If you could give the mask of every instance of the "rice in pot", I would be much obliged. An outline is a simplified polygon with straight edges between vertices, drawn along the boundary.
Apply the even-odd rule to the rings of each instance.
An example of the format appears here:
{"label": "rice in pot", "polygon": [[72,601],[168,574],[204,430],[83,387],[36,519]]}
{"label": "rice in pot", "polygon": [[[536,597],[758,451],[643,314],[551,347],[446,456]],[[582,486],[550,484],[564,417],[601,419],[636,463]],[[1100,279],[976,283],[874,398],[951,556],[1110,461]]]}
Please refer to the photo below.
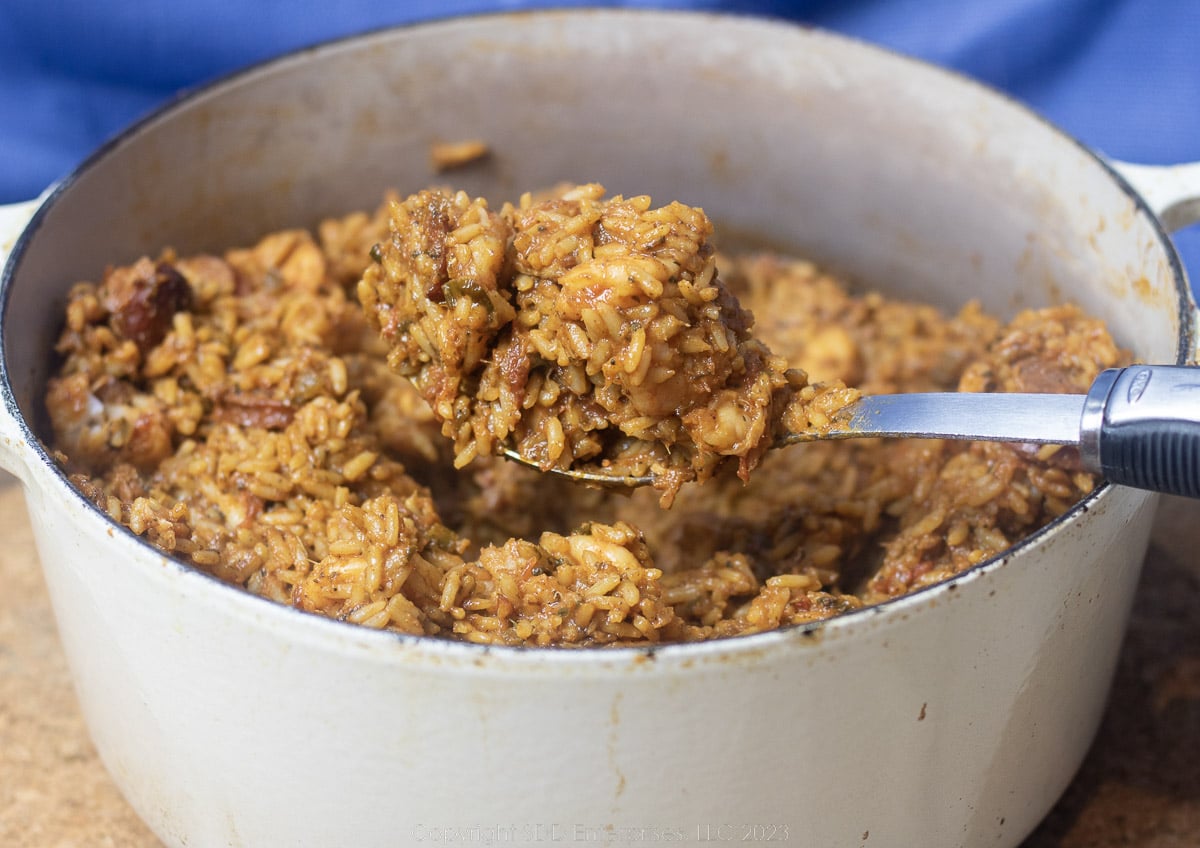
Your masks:
{"label": "rice in pot", "polygon": [[461,192],[425,191],[392,205],[389,233],[358,289],[368,319],[390,345],[388,360],[394,369],[411,378],[454,443],[458,468],[509,443],[544,470],[599,464],[611,475],[650,475],[668,507],[684,481],[709,479],[725,457],[737,457],[739,475],[745,480],[771,444],[781,421],[819,421],[857,395],[843,385],[815,386],[749,333],[754,318],[733,297],[717,272],[711,222],[702,211],[676,202],[654,209],[649,197],[605,199],[603,187],[590,183],[535,202],[530,195],[497,211]]}
{"label": "rice in pot", "polygon": [[[430,192],[305,230],[279,232],[223,255],[146,257],[71,290],[58,349],[63,361],[46,394],[54,448],[74,482],[102,511],[164,551],[259,595],[302,610],[376,628],[486,643],[587,646],[703,640],[823,619],[939,581],[994,555],[1064,511],[1095,485],[1073,449],[898,439],[809,444],[763,455],[769,427],[718,432],[721,415],[688,417],[731,390],[747,420],[769,419],[790,403],[817,417],[860,391],[1085,391],[1100,370],[1128,362],[1100,322],[1067,305],[1022,313],[1006,324],[970,304],[954,315],[870,293],[857,295],[808,262],[771,255],[719,256],[703,213],[677,203],[656,211],[645,198],[605,200],[597,186],[581,186],[494,212],[462,194]],[[665,473],[667,492],[692,475],[711,480],[682,488],[669,511],[649,489],[625,496],[578,487],[491,456],[494,442],[511,434],[550,464],[593,456]],[[597,258],[641,265],[648,248],[653,262],[616,305],[563,290],[562,275]],[[688,379],[675,382],[670,408],[634,407],[607,389],[609,375],[645,375],[669,360]],[[433,260],[442,300],[406,311],[394,280]],[[504,327],[518,323],[524,360],[494,347]],[[397,221],[438,214],[408,232],[425,245],[396,241]],[[581,373],[557,365],[564,344]],[[646,304],[665,294],[670,305],[651,316]],[[642,383],[629,380],[621,397],[636,396]]]}

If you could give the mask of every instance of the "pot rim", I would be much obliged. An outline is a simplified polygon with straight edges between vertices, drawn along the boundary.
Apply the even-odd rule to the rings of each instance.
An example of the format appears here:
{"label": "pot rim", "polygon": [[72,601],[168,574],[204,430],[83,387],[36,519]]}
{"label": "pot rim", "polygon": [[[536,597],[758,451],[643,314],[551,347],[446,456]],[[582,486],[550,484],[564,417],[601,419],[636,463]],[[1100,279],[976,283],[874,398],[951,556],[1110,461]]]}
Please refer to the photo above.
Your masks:
{"label": "pot rim", "polygon": [[[253,594],[162,552],[124,526],[115,523],[70,483],[18,406],[11,383],[6,350],[0,349],[0,397],[19,437],[28,447],[27,472],[47,488],[46,504],[64,496],[88,524],[83,532],[118,533],[131,543],[131,566],[148,568],[148,574],[189,581],[185,586],[212,587],[224,609],[237,608],[259,624],[286,629],[289,640],[402,657],[424,656],[438,662],[455,661],[479,669],[514,664],[520,667],[578,665],[594,669],[663,668],[664,663],[686,669],[700,665],[700,660],[727,661],[799,646],[810,648],[869,631],[867,626],[898,622],[953,595],[959,587],[975,582],[1023,553],[1050,541],[1071,523],[1108,500],[1114,485],[1103,483],[1055,519],[1002,552],[946,580],[887,601],[827,619],[757,633],[698,642],[588,648],[491,645],[380,630],[304,612]],[[530,18],[609,18],[706,21],[717,26],[727,22],[814,35],[944,74],[1009,104],[1097,162],[1151,227],[1166,256],[1174,283],[1179,335],[1175,364],[1191,364],[1195,358],[1198,318],[1184,267],[1162,222],[1141,195],[1104,157],[1024,103],[962,72],[861,39],[777,17],[741,13],[637,8],[553,8],[444,16],[366,30],[304,46],[221,75],[176,94],[99,146],[66,176],[51,187],[17,240],[0,274],[0,340],[8,320],[12,283],[26,248],[50,209],[90,168],[143,129],[197,99],[270,70],[358,43],[410,31],[431,31],[465,22]],[[168,568],[149,568],[155,561]]]}

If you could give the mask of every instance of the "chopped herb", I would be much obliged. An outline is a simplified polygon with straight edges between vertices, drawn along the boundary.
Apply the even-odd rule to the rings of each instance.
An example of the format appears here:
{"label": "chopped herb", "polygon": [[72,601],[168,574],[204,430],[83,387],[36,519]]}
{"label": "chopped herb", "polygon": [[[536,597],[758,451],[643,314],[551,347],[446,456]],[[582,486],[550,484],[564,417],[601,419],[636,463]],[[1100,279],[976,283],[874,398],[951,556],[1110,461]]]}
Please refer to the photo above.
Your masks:
{"label": "chopped herb", "polygon": [[473,302],[485,308],[489,316],[494,314],[495,308],[487,292],[476,280],[469,278],[454,278],[445,283],[444,289],[451,306],[454,306],[457,300],[462,297],[467,297]]}
{"label": "chopped herb", "polygon": [[429,529],[428,534],[429,540],[437,547],[444,550],[451,550],[456,547],[457,538],[456,534],[444,525],[438,524]]}

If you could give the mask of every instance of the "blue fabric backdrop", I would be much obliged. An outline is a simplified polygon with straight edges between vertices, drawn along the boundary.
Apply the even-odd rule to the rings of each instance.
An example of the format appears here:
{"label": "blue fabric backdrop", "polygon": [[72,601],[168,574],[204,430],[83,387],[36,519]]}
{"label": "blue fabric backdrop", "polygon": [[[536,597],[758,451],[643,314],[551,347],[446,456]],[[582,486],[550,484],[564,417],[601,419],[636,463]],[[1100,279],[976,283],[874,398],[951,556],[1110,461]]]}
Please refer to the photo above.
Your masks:
{"label": "blue fabric backdrop", "polygon": [[[401,2],[357,0],[3,0],[0,4],[0,203],[30,198],[68,172],[99,143],[182,88],[292,48],[351,33],[433,16],[537,6],[599,5],[568,2],[533,3],[504,0],[420,0]],[[603,4],[720,9],[785,17],[851,34],[967,73],[1015,96],[1099,151],[1125,160],[1158,163],[1200,160],[1200,2],[1191,0],[704,0]],[[1200,227],[1176,237],[1193,280],[1200,281]]]}

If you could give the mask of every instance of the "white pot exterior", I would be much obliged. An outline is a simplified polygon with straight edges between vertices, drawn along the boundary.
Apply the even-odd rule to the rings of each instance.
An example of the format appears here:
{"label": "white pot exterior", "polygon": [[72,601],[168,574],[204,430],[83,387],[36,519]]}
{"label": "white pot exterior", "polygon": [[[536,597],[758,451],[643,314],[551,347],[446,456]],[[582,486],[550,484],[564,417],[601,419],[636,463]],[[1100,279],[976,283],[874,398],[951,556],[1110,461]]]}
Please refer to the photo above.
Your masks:
{"label": "white pot exterior", "polygon": [[35,529],[62,637],[90,729],[103,760],[132,804],[169,846],[394,846],[438,841],[439,828],[507,827],[532,845],[539,824],[574,841],[576,827],[619,830],[600,844],[626,845],[631,828],[739,839],[748,827],[813,846],[880,846],[1014,844],[1039,821],[1068,783],[1092,739],[1103,708],[1149,529],[1150,498],[1118,489],[1038,545],[956,582],[954,590],[929,593],[843,625],[698,648],[576,653],[500,651],[400,640],[306,617],[235,592],[130,545],[79,501],[52,509],[32,498]]}
{"label": "white pot exterior", "polygon": [[[333,198],[317,214],[372,204],[383,184],[409,189],[434,180],[423,171],[429,140],[484,135],[496,148],[490,167],[463,175],[470,189],[497,196],[570,176],[704,205],[714,217],[801,248],[891,290],[954,304],[975,295],[1002,312],[1067,296],[1108,320],[1121,341],[1147,362],[1189,360],[1193,313],[1180,268],[1152,215],[1090,154],[1013,104],[954,76],[841,39],[777,24],[676,14],[558,13],[451,22],[347,42],[258,69],[144,124],[81,170],[33,220],[4,294],[5,404],[0,420],[0,463],[22,477],[59,628],[88,725],[105,764],[132,805],[169,846],[388,846],[455,843],[782,841],[815,846],[1013,846],[1036,825],[1071,779],[1092,739],[1103,709],[1149,532],[1155,496],[1109,486],[1004,557],[930,590],[817,627],[659,650],[542,651],[499,649],[397,637],[307,616],[247,595],[166,559],[88,507],[32,444],[20,416],[33,417],[57,307],[32,279],[62,288],[114,259],[171,242],[183,250],[226,244],[305,217],[323,190]],[[615,69],[598,124],[571,125],[571,107],[600,69]],[[475,91],[455,110],[433,110],[442,87]],[[654,98],[670,88],[688,108],[664,115]],[[664,72],[649,79],[630,62],[658,55]],[[369,108],[373,101],[417,117],[403,121]],[[70,257],[54,246],[64,231],[78,240]],[[336,120],[314,123],[307,110],[334,111]],[[542,108],[512,91],[557,100]],[[330,79],[366,89],[341,95]],[[443,74],[423,76],[435,58]],[[522,144],[540,138],[536,157]]]}

